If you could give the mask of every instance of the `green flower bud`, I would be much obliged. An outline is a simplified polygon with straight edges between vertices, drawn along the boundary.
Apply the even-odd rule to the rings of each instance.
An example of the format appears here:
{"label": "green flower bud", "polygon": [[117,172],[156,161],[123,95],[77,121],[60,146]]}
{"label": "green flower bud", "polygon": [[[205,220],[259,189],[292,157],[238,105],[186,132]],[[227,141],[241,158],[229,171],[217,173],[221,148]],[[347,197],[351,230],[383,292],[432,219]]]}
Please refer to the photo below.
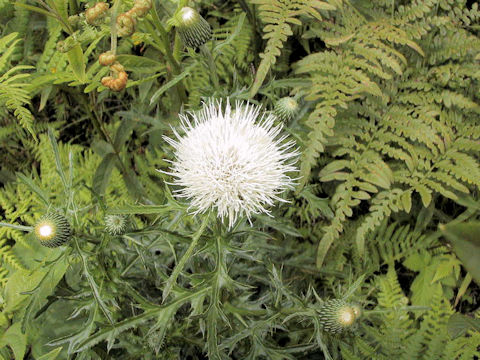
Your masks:
{"label": "green flower bud", "polygon": [[279,99],[276,103],[274,107],[274,113],[280,120],[285,121],[291,121],[298,114],[299,108],[299,104],[294,98],[290,97],[286,97]]}
{"label": "green flower bud", "polygon": [[61,41],[57,42],[57,50],[62,53],[65,53],[69,51],[75,46],[79,43],[71,36],[69,36],[63,41]]}
{"label": "green flower bud", "polygon": [[63,215],[56,213],[49,213],[42,216],[36,223],[34,227],[34,232],[35,236],[41,245],[52,248],[58,247],[62,245],[68,241],[72,235],[72,231],[67,219]]}
{"label": "green flower bud", "polygon": [[106,215],[104,220],[105,222],[105,228],[107,232],[111,235],[115,236],[117,235],[121,235],[125,233],[127,229],[127,219],[125,216],[121,215]]}
{"label": "green flower bud", "polygon": [[190,48],[196,48],[203,45],[212,38],[212,30],[210,24],[195,10],[189,7],[183,7],[174,17],[169,23],[176,26],[180,36],[185,45]]}
{"label": "green flower bud", "polygon": [[342,300],[336,299],[326,301],[320,309],[319,314],[320,320],[322,321],[324,330],[334,334],[343,332],[347,330],[353,326],[356,320],[356,315],[353,307]]}
{"label": "green flower bud", "polygon": [[72,15],[68,17],[68,21],[71,26],[76,27],[78,26],[81,20],[81,17],[78,15]]}

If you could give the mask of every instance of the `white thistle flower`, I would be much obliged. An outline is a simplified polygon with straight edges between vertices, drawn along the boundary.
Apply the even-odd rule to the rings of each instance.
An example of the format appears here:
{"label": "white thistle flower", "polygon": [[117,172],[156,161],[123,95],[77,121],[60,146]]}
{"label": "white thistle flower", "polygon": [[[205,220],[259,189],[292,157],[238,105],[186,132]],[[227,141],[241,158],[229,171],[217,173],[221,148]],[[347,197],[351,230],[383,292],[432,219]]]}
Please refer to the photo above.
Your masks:
{"label": "white thistle flower", "polygon": [[178,198],[188,198],[191,202],[190,209],[194,209],[193,214],[203,213],[212,208],[216,209],[222,221],[227,217],[230,229],[239,217],[245,215],[250,219],[251,214],[265,213],[270,214],[269,208],[276,201],[286,202],[278,196],[285,190],[293,188],[294,180],[286,174],[298,170],[294,165],[299,154],[294,148],[295,141],[286,141],[287,136],[280,136],[282,125],[274,126],[275,116],[270,114],[260,114],[260,107],[239,103],[233,109],[228,101],[223,111],[221,102],[209,102],[199,113],[191,113],[190,117],[181,115],[181,127],[185,134],[181,137],[174,129],[175,139],[163,137],[175,150],[175,157],[169,172],[164,172],[176,178],[172,185],[178,185],[183,188],[174,192]]}

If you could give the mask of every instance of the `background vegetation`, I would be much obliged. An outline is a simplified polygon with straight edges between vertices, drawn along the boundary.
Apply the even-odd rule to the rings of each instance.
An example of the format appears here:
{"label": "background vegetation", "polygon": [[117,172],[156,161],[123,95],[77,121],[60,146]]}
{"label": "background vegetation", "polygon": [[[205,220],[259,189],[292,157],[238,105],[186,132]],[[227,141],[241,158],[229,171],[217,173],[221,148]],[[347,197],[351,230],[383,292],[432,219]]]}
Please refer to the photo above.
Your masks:
{"label": "background vegetation", "polygon": [[[18,227],[0,227],[0,359],[406,359],[472,359],[480,357],[479,311],[480,251],[479,235],[480,70],[479,5],[463,0],[155,0],[146,15],[138,18],[132,35],[119,37],[114,19],[143,1],[109,0],[110,10],[90,25],[84,12],[96,2],[84,0],[0,0],[0,220]],[[293,119],[285,121],[285,131],[295,138],[302,153],[299,163],[301,177],[296,191],[284,196],[293,202],[273,208],[274,218],[262,216],[238,224],[231,232],[186,212],[187,205],[173,199],[163,173],[173,152],[161,135],[170,136],[181,112],[200,109],[202,101],[211,97],[254,102],[270,112],[284,96],[292,96],[300,105]],[[75,231],[67,246],[54,249],[42,248],[31,233],[22,231],[22,226],[32,226],[41,215],[54,209],[65,214]],[[186,48],[170,20],[179,9],[187,5],[197,9],[213,28],[213,40],[206,43],[207,52]],[[318,315],[327,299],[343,299],[360,305],[365,312],[348,331],[331,335]],[[125,89],[115,92],[101,84],[110,69],[98,62],[100,54],[113,49],[128,76]],[[128,232],[118,236],[105,231],[105,214],[123,214],[128,223]],[[194,238],[199,244],[182,269],[176,266]]]}

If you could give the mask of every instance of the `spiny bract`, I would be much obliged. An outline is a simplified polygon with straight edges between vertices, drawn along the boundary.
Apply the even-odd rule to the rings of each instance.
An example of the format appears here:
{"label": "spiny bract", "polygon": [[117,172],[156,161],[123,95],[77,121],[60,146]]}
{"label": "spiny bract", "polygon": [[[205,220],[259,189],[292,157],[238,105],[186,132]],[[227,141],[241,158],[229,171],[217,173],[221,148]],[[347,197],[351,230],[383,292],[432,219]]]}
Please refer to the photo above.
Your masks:
{"label": "spiny bract", "polygon": [[56,213],[47,213],[40,218],[36,223],[34,227],[34,233],[36,238],[40,243],[41,245],[52,248],[61,246],[68,241],[71,235],[71,228],[69,223],[67,219],[63,215]]}
{"label": "spiny bract", "polygon": [[260,114],[260,107],[239,103],[233,109],[228,102],[224,111],[221,103],[209,102],[200,112],[190,114],[191,120],[186,116],[181,116],[184,137],[174,131],[176,139],[165,138],[175,149],[175,159],[172,163],[170,175],[175,176],[174,184],[183,187],[175,192],[178,197],[190,199],[194,214],[202,213],[211,208],[217,209],[218,215],[222,220],[228,217],[228,223],[231,228],[239,216],[246,215],[249,219],[252,214],[269,213],[268,207],[273,205],[275,201],[285,201],[278,196],[285,190],[293,187],[294,180],[287,174],[296,170],[295,163],[298,153],[294,148],[295,141],[286,141],[286,136],[280,136],[282,125],[274,126],[274,115]]}

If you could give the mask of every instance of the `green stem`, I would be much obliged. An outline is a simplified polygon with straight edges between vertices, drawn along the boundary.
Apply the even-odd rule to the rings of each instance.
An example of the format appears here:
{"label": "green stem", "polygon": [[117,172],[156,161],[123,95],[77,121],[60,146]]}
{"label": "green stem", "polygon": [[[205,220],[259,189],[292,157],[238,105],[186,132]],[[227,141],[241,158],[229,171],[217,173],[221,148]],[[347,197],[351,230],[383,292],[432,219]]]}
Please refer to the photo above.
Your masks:
{"label": "green stem", "polygon": [[[153,23],[156,29],[160,34],[161,39],[163,43],[164,53],[167,61],[171,67],[173,75],[177,75],[181,73],[181,68],[179,64],[175,58],[171,49],[168,33],[162,24],[157,12],[154,0],[153,5],[153,11],[151,11]],[[186,103],[187,101],[186,91],[182,81],[179,81],[175,86],[177,90],[178,95],[182,103]]]}
{"label": "green stem", "polygon": [[177,278],[192,255],[195,248],[201,236],[205,230],[208,224],[210,216],[206,215],[203,219],[203,221],[199,229],[193,234],[191,243],[185,253],[177,264],[167,282],[163,291],[163,298],[162,302],[165,302],[172,288],[176,283]]}
{"label": "green stem", "polygon": [[211,51],[205,44],[199,47],[201,52],[205,57],[207,61],[212,77],[215,89],[218,93],[220,90],[219,81],[216,67]]}
{"label": "green stem", "polygon": [[113,7],[112,5],[111,20],[111,26],[110,24],[111,30],[110,29],[111,35],[111,52],[116,55],[117,43],[117,29],[116,22],[118,10],[120,4],[120,0],[115,0]]}
{"label": "green stem", "polygon": [[0,222],[0,226],[6,227],[10,228],[27,232],[29,232],[33,231],[33,227],[29,226],[25,226],[12,224]]}

